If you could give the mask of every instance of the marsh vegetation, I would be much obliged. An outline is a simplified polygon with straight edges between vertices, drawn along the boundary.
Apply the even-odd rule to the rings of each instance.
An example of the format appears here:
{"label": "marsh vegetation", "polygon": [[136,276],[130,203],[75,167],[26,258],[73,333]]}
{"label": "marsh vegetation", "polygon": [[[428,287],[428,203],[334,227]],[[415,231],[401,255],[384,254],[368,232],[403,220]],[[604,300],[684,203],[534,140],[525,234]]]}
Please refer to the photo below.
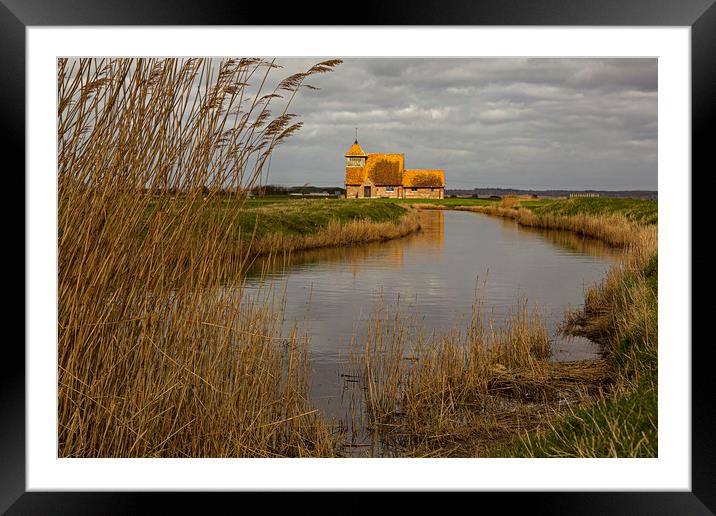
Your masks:
{"label": "marsh vegetation", "polygon": [[[302,456],[331,455],[334,445],[330,429],[309,402],[306,381],[308,358],[305,340],[295,333],[283,333],[275,321],[278,307],[250,305],[237,298],[219,296],[220,280],[239,277],[249,255],[240,245],[242,193],[260,181],[272,151],[302,126],[289,110],[292,99],[318,75],[331,71],[340,61],[326,60],[301,73],[273,80],[274,88],[265,90],[280,68],[274,61],[259,59],[231,59],[219,61],[193,59],[59,59],[58,66],[58,435],[60,457],[115,457]],[[225,203],[226,190],[233,192],[235,202]]]}

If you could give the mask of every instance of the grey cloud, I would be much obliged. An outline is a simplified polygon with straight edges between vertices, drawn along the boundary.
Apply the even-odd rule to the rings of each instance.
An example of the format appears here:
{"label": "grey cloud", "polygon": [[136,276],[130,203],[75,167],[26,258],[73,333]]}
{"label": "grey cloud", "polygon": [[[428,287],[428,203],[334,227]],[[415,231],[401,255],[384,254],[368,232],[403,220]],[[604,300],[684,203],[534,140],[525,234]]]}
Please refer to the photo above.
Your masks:
{"label": "grey cloud", "polygon": [[[657,187],[657,59],[348,59],[333,72],[313,77],[310,83],[322,89],[301,91],[289,110],[300,115],[305,127],[274,152],[268,182],[290,184],[342,185],[344,172],[343,154],[353,141],[355,127],[359,128],[359,141],[367,152],[404,152],[408,167],[445,168],[448,188],[470,188],[480,186],[499,186],[620,189]],[[282,59],[277,60],[285,67],[276,74],[282,76],[306,69],[321,59]]]}

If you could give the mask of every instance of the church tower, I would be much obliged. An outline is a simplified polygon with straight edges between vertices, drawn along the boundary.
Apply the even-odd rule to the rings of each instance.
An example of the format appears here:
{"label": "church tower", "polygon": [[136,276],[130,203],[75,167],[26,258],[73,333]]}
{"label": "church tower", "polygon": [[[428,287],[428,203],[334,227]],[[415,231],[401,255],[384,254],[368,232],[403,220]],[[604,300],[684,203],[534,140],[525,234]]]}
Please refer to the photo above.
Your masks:
{"label": "church tower", "polygon": [[356,129],[356,138],[353,144],[345,154],[346,164],[345,186],[346,190],[346,198],[356,198],[366,196],[370,197],[370,188],[361,188],[365,178],[365,169],[368,156],[363,150],[358,143],[357,134],[357,127]]}
{"label": "church tower", "polygon": [[360,146],[356,137],[355,142],[350,148],[345,155],[346,161],[346,167],[364,167],[367,159],[367,155]]}

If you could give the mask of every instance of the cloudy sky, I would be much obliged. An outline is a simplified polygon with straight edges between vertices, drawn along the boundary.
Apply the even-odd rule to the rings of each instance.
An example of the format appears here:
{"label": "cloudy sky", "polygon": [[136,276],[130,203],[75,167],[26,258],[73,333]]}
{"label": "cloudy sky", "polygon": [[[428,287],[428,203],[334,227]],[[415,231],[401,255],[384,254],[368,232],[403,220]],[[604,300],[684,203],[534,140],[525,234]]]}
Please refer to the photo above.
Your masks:
{"label": "cloudy sky", "polygon": [[[300,115],[305,127],[274,152],[268,183],[294,185],[342,186],[345,170],[343,156],[354,140],[354,128],[358,126],[358,139],[365,152],[405,153],[406,168],[445,168],[447,188],[504,187],[543,189],[657,189],[657,59],[464,59],[442,58],[418,59],[364,58],[346,59],[334,72],[313,77],[310,83],[321,88],[319,92],[304,89],[289,110]],[[321,59],[283,59],[282,75],[306,69]]]}

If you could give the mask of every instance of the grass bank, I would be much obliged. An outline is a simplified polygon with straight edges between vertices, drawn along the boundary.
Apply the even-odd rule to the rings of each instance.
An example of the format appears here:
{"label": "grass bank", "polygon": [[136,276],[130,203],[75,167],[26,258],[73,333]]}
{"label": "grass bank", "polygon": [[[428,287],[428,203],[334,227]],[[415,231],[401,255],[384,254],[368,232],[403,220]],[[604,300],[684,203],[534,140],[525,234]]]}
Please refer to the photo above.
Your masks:
{"label": "grass bank", "polygon": [[520,205],[532,211],[538,215],[547,215],[582,216],[580,215],[598,216],[619,215],[624,217],[631,222],[639,224],[656,224],[658,220],[658,202],[653,200],[622,198],[614,198],[600,197],[598,198],[575,198],[563,200],[520,201]]}
{"label": "grass bank", "polygon": [[508,446],[494,452],[499,455],[541,457],[655,457],[658,453],[658,402],[657,395],[658,361],[658,269],[656,227],[644,229],[629,245],[623,261],[611,270],[603,281],[587,291],[584,308],[567,314],[563,332],[568,334],[585,336],[603,346],[610,371],[613,387],[607,392],[583,406],[578,406],[565,413],[554,412],[541,429],[518,437]]}
{"label": "grass bank", "polygon": [[335,200],[293,200],[285,202],[254,207],[250,206],[240,212],[236,237],[248,246],[251,254],[257,255],[331,246],[351,245],[398,238],[418,230],[420,226],[416,212],[398,205],[367,202],[346,201],[342,199]]}
{"label": "grass bank", "polygon": [[[219,220],[227,222],[229,233],[227,237],[235,240],[235,254],[244,257],[275,253],[282,253],[331,246],[352,245],[398,238],[418,230],[420,226],[417,215],[414,210],[395,204],[360,201],[348,201],[341,199],[314,200],[274,199],[266,202],[250,200],[228,199],[220,199],[211,201],[193,200],[201,214],[196,224],[191,230],[191,237],[198,241],[206,240],[207,231]],[[181,220],[178,216],[189,201],[181,198],[150,202],[146,215],[147,227],[140,229],[140,239],[147,235],[150,221],[159,217],[173,221],[178,225]]]}
{"label": "grass bank", "polygon": [[594,198],[579,198],[575,199],[525,202],[509,196],[498,203],[480,206],[457,206],[453,209],[483,213],[490,215],[510,218],[525,226],[565,230],[589,237],[598,239],[612,246],[623,247],[636,240],[641,229],[646,226],[656,225],[658,207],[655,201],[628,199]]}

